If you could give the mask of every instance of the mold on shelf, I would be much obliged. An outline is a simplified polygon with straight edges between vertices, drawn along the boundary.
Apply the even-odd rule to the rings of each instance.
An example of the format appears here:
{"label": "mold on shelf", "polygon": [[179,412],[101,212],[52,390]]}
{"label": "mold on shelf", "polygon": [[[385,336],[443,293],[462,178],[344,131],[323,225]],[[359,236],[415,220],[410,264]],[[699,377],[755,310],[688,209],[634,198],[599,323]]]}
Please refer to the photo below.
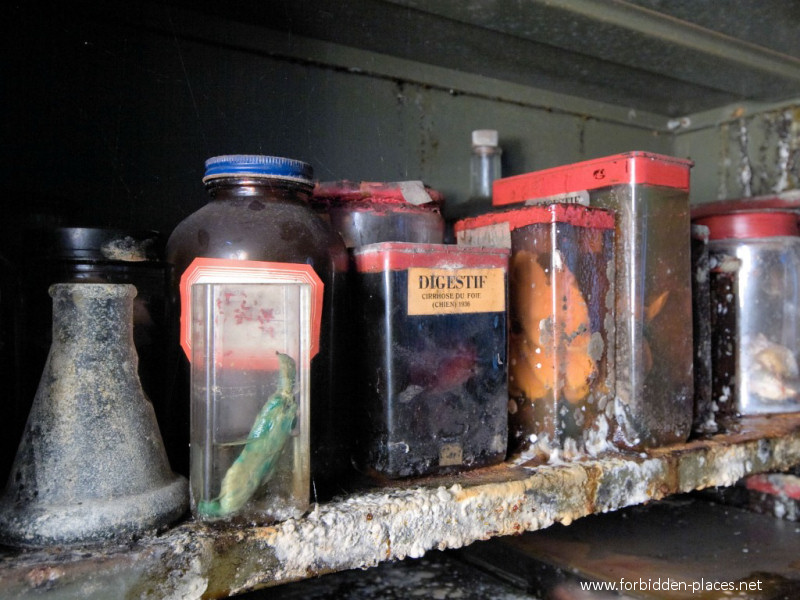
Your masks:
{"label": "mold on shelf", "polygon": [[60,548],[26,552],[7,550],[0,553],[0,585],[5,592],[16,598],[36,598],[46,591],[48,598],[152,597],[157,598],[219,598],[346,569],[371,567],[385,561],[422,556],[427,550],[458,548],[479,540],[545,528],[556,522],[567,524],[578,518],[704,488],[731,485],[749,474],[784,471],[800,463],[800,414],[746,418],[738,432],[634,454],[611,454],[569,462],[554,461],[536,465],[518,460],[454,476],[430,477],[372,489],[315,507],[304,517],[265,527],[219,528],[188,521],[166,532],[123,546]]}

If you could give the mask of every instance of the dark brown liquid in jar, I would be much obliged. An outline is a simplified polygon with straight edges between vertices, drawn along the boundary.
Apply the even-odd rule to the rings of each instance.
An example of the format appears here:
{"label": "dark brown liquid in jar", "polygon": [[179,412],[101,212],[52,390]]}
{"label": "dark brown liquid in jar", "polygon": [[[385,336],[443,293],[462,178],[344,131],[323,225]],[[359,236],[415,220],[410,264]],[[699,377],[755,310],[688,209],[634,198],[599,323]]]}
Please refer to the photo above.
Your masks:
{"label": "dark brown liquid in jar", "polygon": [[[324,293],[319,352],[311,364],[311,466],[315,492],[322,497],[338,491],[339,482],[345,480],[349,455],[344,408],[336,404],[336,383],[332,376],[335,371],[331,349],[332,340],[335,336],[334,306],[339,300],[347,265],[346,251],[340,237],[307,205],[312,190],[309,166],[308,174],[307,178],[293,179],[270,176],[235,175],[204,179],[210,202],[185,219],[175,228],[167,243],[167,258],[175,267],[175,291],[181,275],[196,257],[309,264],[324,283]],[[174,425],[167,445],[180,450],[181,462],[175,465],[176,470],[188,472],[189,403],[188,362],[182,356],[182,367],[172,408]]]}

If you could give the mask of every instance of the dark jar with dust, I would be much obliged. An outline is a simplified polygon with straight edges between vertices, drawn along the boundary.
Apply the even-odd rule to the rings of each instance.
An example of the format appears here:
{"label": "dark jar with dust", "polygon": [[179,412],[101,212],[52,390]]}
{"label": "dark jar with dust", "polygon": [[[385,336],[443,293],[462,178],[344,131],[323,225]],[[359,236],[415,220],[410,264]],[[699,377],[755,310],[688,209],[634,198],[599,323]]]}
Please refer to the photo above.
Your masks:
{"label": "dark jar with dust", "polygon": [[369,244],[390,241],[420,243],[443,243],[445,224],[441,213],[443,198],[440,193],[419,181],[383,182],[360,182],[336,181],[317,183],[313,194],[312,203],[316,210],[327,217],[335,230],[339,232],[348,248],[354,248]]}
{"label": "dark jar with dust", "polygon": [[353,359],[358,368],[355,397],[359,422],[359,465],[369,474],[389,478],[457,471],[501,462],[505,457],[507,430],[506,321],[507,250],[492,248],[461,248],[451,245],[385,242],[355,249],[354,304]]}
{"label": "dark jar with dust", "polygon": [[709,228],[703,225],[693,224],[691,228],[692,286],[692,312],[694,359],[694,413],[692,431],[694,435],[701,436],[713,434],[720,431],[720,425],[717,420],[718,406],[712,399],[711,346],[711,327],[710,274],[708,245],[709,237]]}
{"label": "dark jar with dust", "polygon": [[[167,258],[174,265],[176,276],[180,277],[197,257],[221,259],[231,274],[227,281],[242,282],[236,271],[251,269],[262,274],[264,266],[253,263],[270,263],[269,269],[279,275],[281,270],[298,264],[310,266],[324,285],[317,353],[310,366],[311,471],[315,490],[321,497],[334,493],[345,478],[349,460],[346,407],[337,402],[331,344],[335,335],[334,308],[347,267],[346,251],[340,237],[308,205],[313,186],[311,166],[301,161],[278,157],[255,155],[226,155],[207,159],[203,181],[212,200],[177,225],[167,242]],[[179,443],[186,449],[184,469],[188,461],[189,417],[188,363],[184,360],[179,388],[182,392],[175,400],[172,444]]]}

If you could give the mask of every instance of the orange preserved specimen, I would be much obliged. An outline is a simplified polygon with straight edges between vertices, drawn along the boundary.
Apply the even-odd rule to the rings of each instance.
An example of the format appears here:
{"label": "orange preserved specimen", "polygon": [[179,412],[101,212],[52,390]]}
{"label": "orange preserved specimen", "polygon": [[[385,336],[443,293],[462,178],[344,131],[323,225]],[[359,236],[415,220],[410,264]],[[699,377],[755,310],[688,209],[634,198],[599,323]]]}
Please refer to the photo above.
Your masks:
{"label": "orange preserved specimen", "polygon": [[597,365],[589,352],[591,334],[588,306],[571,271],[562,265],[552,267],[552,279],[540,264],[538,255],[526,250],[519,250],[512,259],[511,272],[513,303],[517,308],[519,321],[525,334],[516,335],[510,350],[511,354],[510,372],[513,390],[530,398],[539,398],[549,391],[559,387],[567,400],[573,403],[583,401],[589,392],[589,380]]}
{"label": "orange preserved specimen", "polygon": [[458,222],[455,227],[459,244],[508,245],[512,251],[509,269],[509,440],[511,451],[532,448],[538,452],[569,447],[580,452],[604,446],[612,429],[614,377],[613,360],[614,336],[614,303],[613,270],[614,216],[608,211],[576,205],[554,203],[488,214]]}

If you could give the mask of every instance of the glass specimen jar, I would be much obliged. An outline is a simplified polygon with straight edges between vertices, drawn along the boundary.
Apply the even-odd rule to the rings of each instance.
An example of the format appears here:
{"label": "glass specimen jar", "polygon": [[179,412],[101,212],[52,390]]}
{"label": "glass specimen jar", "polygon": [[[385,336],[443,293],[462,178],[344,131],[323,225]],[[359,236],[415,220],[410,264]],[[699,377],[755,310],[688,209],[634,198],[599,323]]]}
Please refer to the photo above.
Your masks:
{"label": "glass specimen jar", "polygon": [[312,204],[321,213],[327,215],[334,229],[339,232],[348,248],[388,241],[423,243],[442,243],[445,225],[441,212],[443,201],[441,194],[419,181],[387,182],[360,182],[337,181],[317,183],[313,193]]}
{"label": "glass specimen jar", "polygon": [[358,465],[370,474],[391,478],[455,471],[497,463],[505,459],[507,444],[506,301],[507,249],[461,248],[451,245],[387,242],[355,248],[354,310],[356,314],[354,356],[360,370],[355,396],[360,417]]}
{"label": "glass specimen jar", "polygon": [[714,352],[713,371],[728,375],[729,388],[714,390],[725,401],[730,397],[737,412],[742,415],[799,411],[800,407],[800,370],[797,363],[800,350],[800,316],[797,311],[800,293],[800,244],[796,213],[777,212],[742,212],[709,216],[696,221],[709,228],[709,249],[712,271],[718,271],[717,278],[712,278],[711,300],[713,313],[721,313],[725,318],[721,324],[718,319],[712,331],[713,346],[724,346],[728,352]]}
{"label": "glass specimen jar", "polygon": [[[225,260],[213,268],[222,272],[206,283],[244,284],[249,283],[296,284],[298,265],[308,266],[321,282],[322,304],[304,305],[303,311],[319,314],[320,326],[312,330],[315,339],[300,337],[301,348],[318,347],[316,355],[305,349],[310,361],[309,372],[311,478],[318,498],[336,492],[350,469],[349,435],[345,409],[337,398],[332,340],[335,336],[334,305],[342,297],[340,289],[347,266],[347,254],[341,239],[308,205],[313,187],[311,165],[297,160],[262,155],[224,155],[208,159],[203,180],[211,200],[176,226],[167,244],[167,258],[174,265],[176,274],[182,277],[196,258]],[[183,361],[183,378],[178,381],[174,417],[173,443],[189,448],[189,361]],[[185,294],[181,299],[181,339],[187,358],[192,358],[186,344],[191,339],[192,321],[188,313],[191,297]],[[245,386],[261,403],[276,392],[276,382],[262,382]],[[274,361],[278,351],[291,357],[298,373],[303,373],[303,355],[264,345]],[[282,303],[263,307],[266,316],[284,311]],[[203,459],[192,444],[192,463]],[[274,369],[269,381],[275,378],[280,370]],[[275,328],[265,322],[265,328]]]}
{"label": "glass specimen jar", "polygon": [[612,210],[615,214],[615,299],[616,340],[615,355],[616,381],[615,404],[616,426],[613,439],[623,449],[640,449],[685,441],[691,432],[693,416],[693,362],[689,188],[691,161],[646,152],[630,152],[497,180],[494,185],[493,204],[501,206],[517,203],[534,204],[558,199]]}
{"label": "glass specimen jar", "polygon": [[510,247],[509,284],[509,435],[511,450],[523,450],[535,446],[546,453],[552,448],[570,448],[579,452],[596,452],[606,448],[614,416],[613,405],[614,375],[613,361],[614,333],[614,216],[610,211],[569,204],[551,204],[501,211],[459,221],[454,225],[459,245],[501,246]]}
{"label": "glass specimen jar", "polygon": [[288,266],[251,260],[233,280],[226,260],[196,259],[185,272],[181,284],[187,318],[184,326],[190,329],[185,345],[192,363],[191,482],[194,515],[200,519],[235,518],[264,522],[301,516],[308,506],[310,478],[309,454],[310,372],[311,357],[318,351],[319,324],[323,285],[309,265]]}

